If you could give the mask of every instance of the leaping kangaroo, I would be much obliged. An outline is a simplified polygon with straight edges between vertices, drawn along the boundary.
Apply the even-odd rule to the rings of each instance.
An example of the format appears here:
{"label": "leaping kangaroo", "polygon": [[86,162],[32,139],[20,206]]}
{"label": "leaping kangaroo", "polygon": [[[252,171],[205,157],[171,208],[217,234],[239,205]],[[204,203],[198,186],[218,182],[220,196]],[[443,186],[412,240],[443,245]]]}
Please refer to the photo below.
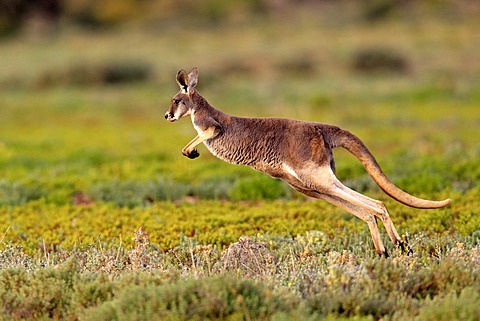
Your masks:
{"label": "leaping kangaroo", "polygon": [[417,198],[396,187],[385,175],[374,157],[361,140],[349,132],[338,127],[320,123],[278,118],[248,118],[231,116],[211,106],[207,101],[195,88],[198,81],[198,72],[196,67],[189,73],[181,69],[175,78],[181,90],[173,97],[170,106],[164,117],[167,121],[174,122],[185,116],[190,115],[194,127],[198,134],[182,150],[183,155],[193,159],[199,156],[196,146],[203,142],[212,154],[228,163],[247,165],[272,177],[282,179],[294,189],[310,197],[325,200],[353,214],[368,224],[376,251],[380,255],[389,256],[381,239],[376,219],[381,219],[392,242],[404,248],[404,244],[395,227],[384,204],[380,201],[365,196],[343,185],[335,175],[335,165],[332,148],[343,147],[358,158],[369,174],[383,191],[397,201],[411,207],[426,209],[446,207],[452,200],[434,201]]}

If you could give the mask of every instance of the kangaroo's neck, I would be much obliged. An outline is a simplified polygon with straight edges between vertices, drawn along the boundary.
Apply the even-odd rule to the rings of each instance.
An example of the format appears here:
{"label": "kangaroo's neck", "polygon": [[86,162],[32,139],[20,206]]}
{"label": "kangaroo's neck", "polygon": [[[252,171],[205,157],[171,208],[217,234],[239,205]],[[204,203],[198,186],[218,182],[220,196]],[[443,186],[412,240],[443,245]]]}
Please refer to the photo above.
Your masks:
{"label": "kangaroo's neck", "polygon": [[198,115],[207,116],[214,118],[218,120],[229,119],[230,115],[227,114],[209,104],[207,100],[201,95],[196,91],[195,91],[192,96],[192,100],[194,104],[193,112],[192,115]]}

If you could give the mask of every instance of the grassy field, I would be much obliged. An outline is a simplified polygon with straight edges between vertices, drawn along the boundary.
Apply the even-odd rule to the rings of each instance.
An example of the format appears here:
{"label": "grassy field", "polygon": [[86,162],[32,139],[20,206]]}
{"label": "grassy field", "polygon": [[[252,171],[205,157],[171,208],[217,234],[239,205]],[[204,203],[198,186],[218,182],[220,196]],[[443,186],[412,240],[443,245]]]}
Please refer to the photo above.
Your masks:
{"label": "grassy field", "polygon": [[[289,320],[293,319],[360,320],[478,320],[480,316],[480,144],[480,44],[478,19],[443,20],[435,17],[385,20],[377,23],[336,23],[325,14],[320,20],[302,12],[288,25],[274,18],[242,25],[241,21],[224,26],[193,26],[188,32],[174,24],[159,28],[136,24],[94,34],[68,27],[49,39],[22,37],[0,41],[0,251],[0,319],[117,320]],[[196,134],[188,119],[171,125],[162,118],[176,90],[175,72],[195,66],[199,68],[199,90],[213,105],[231,114],[247,116],[278,116],[336,124],[357,134],[376,156],[385,173],[400,187],[420,197],[435,199],[453,198],[451,207],[438,210],[420,210],[404,207],[383,194],[353,157],[341,150],[336,151],[338,177],[349,187],[385,202],[400,233],[407,239],[414,253],[410,256],[395,249],[381,230],[392,258],[382,260],[375,254],[366,224],[347,213],[324,202],[307,199],[284,184],[244,167],[225,164],[200,147],[200,159],[188,160],[179,151]],[[365,67],[365,61],[372,59],[383,68]]]}

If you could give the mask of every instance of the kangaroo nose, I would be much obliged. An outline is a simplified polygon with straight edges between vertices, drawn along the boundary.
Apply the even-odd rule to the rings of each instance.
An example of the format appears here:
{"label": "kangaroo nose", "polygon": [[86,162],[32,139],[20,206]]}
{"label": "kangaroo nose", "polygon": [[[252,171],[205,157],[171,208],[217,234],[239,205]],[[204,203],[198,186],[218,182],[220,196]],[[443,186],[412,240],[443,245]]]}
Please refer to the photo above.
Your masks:
{"label": "kangaroo nose", "polygon": [[171,122],[175,121],[176,120],[174,114],[170,112],[167,112],[165,115],[165,119]]}

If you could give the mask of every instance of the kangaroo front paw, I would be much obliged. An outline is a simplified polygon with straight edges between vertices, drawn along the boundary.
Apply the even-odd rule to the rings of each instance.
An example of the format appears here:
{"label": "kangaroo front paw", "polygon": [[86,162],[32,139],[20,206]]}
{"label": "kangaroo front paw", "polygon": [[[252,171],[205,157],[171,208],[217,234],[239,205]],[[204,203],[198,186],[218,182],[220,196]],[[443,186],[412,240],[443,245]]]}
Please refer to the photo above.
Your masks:
{"label": "kangaroo front paw", "polygon": [[184,156],[189,157],[187,158],[193,159],[199,157],[200,153],[199,155],[199,152],[195,149],[190,152],[186,151],[182,152]]}
{"label": "kangaroo front paw", "polygon": [[192,152],[188,155],[186,156],[189,157],[191,159],[192,159],[196,158],[200,156],[199,152],[196,149],[192,150]]}

